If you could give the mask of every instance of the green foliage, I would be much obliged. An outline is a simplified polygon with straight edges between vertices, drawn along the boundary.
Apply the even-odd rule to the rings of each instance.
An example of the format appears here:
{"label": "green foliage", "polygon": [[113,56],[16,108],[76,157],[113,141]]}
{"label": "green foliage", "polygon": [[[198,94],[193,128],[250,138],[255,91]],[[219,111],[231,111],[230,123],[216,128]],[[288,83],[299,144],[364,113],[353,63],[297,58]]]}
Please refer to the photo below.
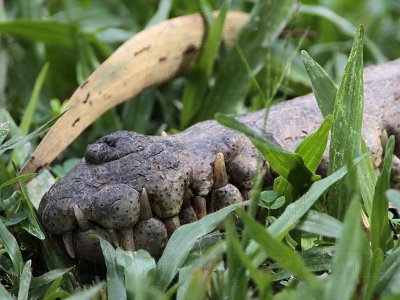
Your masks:
{"label": "green foliage", "polygon": [[[19,0],[0,5],[0,193],[0,299],[157,299],[338,299],[397,299],[400,294],[400,256],[398,244],[391,236],[398,235],[399,221],[387,211],[388,201],[400,210],[400,191],[388,189],[395,140],[389,137],[383,167],[378,178],[365,145],[361,138],[363,61],[366,65],[400,56],[400,48],[396,41],[400,7],[385,1],[309,1],[299,6],[295,21],[291,22],[296,8],[295,1],[227,1],[222,4],[215,0],[203,1],[106,1],[84,0],[59,1]],[[135,32],[167,18],[200,11],[207,25],[204,46],[185,79],[150,89],[135,99],[105,114],[65,154],[64,164],[55,166],[51,171],[61,177],[78,162],[88,142],[115,129],[128,129],[148,133],[183,130],[193,122],[213,117],[216,112],[245,112],[268,106],[270,102],[305,93],[311,85],[325,122],[299,145],[294,153],[278,147],[232,117],[219,114],[216,120],[247,135],[279,175],[272,189],[262,191],[259,179],[250,202],[229,206],[194,223],[181,226],[171,237],[161,258],[157,261],[143,250],[131,252],[113,248],[109,242],[100,238],[108,273],[96,284],[82,280],[76,281],[71,273],[74,269],[65,267],[51,240],[42,229],[24,182],[37,174],[19,175],[17,168],[23,164],[32,145],[55,120],[44,122],[63,110],[63,101],[106,57]],[[251,12],[251,18],[240,34],[235,46],[228,51],[220,38],[225,16],[230,8]],[[322,179],[315,173],[324,153],[330,130],[332,135],[330,174]],[[358,23],[365,23],[365,54],[361,26],[357,31],[347,65],[346,58],[351,46],[350,39]],[[366,212],[371,231],[362,229],[361,211]],[[304,70],[296,51],[300,44],[312,55],[302,52]],[[294,36],[298,28],[308,28],[300,40]],[[221,13],[216,17],[210,12],[219,8]],[[334,83],[344,72],[338,88]]]}

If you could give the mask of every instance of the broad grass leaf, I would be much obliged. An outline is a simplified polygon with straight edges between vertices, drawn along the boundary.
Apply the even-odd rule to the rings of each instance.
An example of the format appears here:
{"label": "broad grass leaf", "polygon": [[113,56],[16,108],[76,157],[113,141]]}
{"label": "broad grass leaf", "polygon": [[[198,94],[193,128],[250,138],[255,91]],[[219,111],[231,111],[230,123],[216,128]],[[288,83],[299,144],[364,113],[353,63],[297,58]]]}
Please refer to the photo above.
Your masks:
{"label": "broad grass leaf", "polygon": [[[248,282],[250,279],[254,281],[260,294],[259,295],[259,299],[265,299],[268,288],[272,280],[271,273],[260,270],[256,267],[248,256],[247,257],[243,248],[243,244],[240,242],[238,234],[231,219],[227,218],[225,224],[227,246],[228,266],[229,266],[228,273],[228,278],[227,289],[229,290],[228,297],[230,299],[245,299],[248,292]],[[232,264],[232,260],[236,260],[236,265]]]}
{"label": "broad grass leaf", "polygon": [[166,289],[174,277],[179,268],[183,264],[198,238],[212,231],[224,220],[227,215],[239,207],[247,204],[247,202],[243,202],[226,207],[214,213],[208,215],[196,222],[184,225],[180,227],[172,234],[160,259],[157,264],[157,268],[155,274],[155,282],[162,290]]}
{"label": "broad grass leaf", "polygon": [[152,16],[150,20],[147,22],[146,27],[149,27],[162,21],[163,21],[168,18],[169,15],[172,7],[173,1],[174,0],[160,0],[159,3],[156,13]]}
{"label": "broad grass leaf", "polygon": [[[334,108],[334,121],[331,132],[331,139],[329,155],[329,163],[328,174],[331,174],[349,162],[354,158],[360,156],[361,152],[361,148],[362,134],[361,136],[364,97],[363,96],[364,89],[363,82],[363,49],[364,31],[361,25],[355,34],[353,46],[336,97]],[[350,195],[346,180],[342,180],[332,187],[329,192],[328,212],[332,216],[342,220],[349,204]]]}
{"label": "broad grass leaf", "polygon": [[156,268],[156,263],[153,257],[147,252],[143,250],[133,251],[124,251],[120,248],[116,248],[116,261],[118,266],[124,271],[125,283],[126,292],[129,299],[144,299],[146,298],[145,294],[151,286],[148,284],[150,283],[149,276],[150,272]]}
{"label": "broad grass leaf", "polygon": [[[315,247],[299,252],[301,258],[308,269],[313,272],[318,272],[327,271],[331,269],[331,265],[332,259],[334,255],[334,246],[318,246],[320,247]],[[274,263],[267,267],[268,270],[274,270],[273,281],[280,281],[284,279],[287,279],[293,276],[294,274],[284,268],[278,263]]]}
{"label": "broad grass leaf", "polygon": [[371,246],[373,251],[379,248],[383,251],[384,255],[388,249],[392,248],[393,244],[392,235],[388,217],[388,202],[385,193],[390,187],[390,183],[392,160],[395,143],[394,137],[390,136],[386,147],[383,167],[380,176],[379,176],[376,184],[371,217]]}
{"label": "broad grass leaf", "polygon": [[1,145],[9,133],[9,128],[8,123],[4,122],[6,123],[1,123],[0,126],[0,145]]}
{"label": "broad grass leaf", "polygon": [[[78,292],[71,296],[64,299],[65,300],[88,300],[93,299],[94,296],[98,295],[103,288],[104,287],[104,283],[100,283],[80,292]],[[108,298],[111,299],[113,298]]]}
{"label": "broad grass leaf", "polygon": [[51,46],[58,46],[64,48],[73,49],[76,45],[73,37],[74,33],[74,28],[70,26],[53,21],[21,19],[17,19],[9,22],[0,23],[0,32],[7,33],[18,38],[34,41],[42,42]]}
{"label": "broad grass leaf", "polygon": [[[269,47],[276,39],[292,17],[296,7],[296,1],[292,0],[262,0],[256,2],[253,8],[248,22],[244,25],[235,42],[242,50],[253,75],[257,74],[266,63],[266,55]],[[238,47],[233,47],[222,60],[216,76],[214,86],[206,100],[204,108],[199,115],[196,121],[212,118],[216,112],[229,113],[236,112],[237,106],[245,97],[247,88],[251,74],[248,73],[240,55],[237,51]]]}
{"label": "broad grass leaf", "polygon": [[[301,155],[306,166],[310,171],[314,173],[319,165],[321,161],[327,145],[329,134],[332,125],[333,119],[333,115],[328,115],[317,131],[311,134],[303,141],[300,144],[296,149],[295,152]],[[274,190],[280,194],[285,196],[289,201],[293,201],[297,196],[303,192],[295,189],[284,177],[280,176],[274,180]]]}
{"label": "broad grass leaf", "polygon": [[[333,24],[342,32],[351,37],[356,29],[357,28],[347,20],[328,8],[324,6],[318,5],[304,5],[304,4],[300,6],[299,11],[302,14],[317,16],[321,17],[329,21]],[[367,37],[365,39],[365,44],[366,46],[373,56],[375,61],[378,63],[382,63],[387,61],[388,59],[375,43]]]}
{"label": "broad grass leaf", "polygon": [[[249,279],[246,275],[246,270],[245,266],[242,262],[237,252],[243,252],[243,250],[238,248],[236,244],[239,243],[241,249],[242,247],[239,241],[236,230],[231,219],[227,218],[225,221],[226,236],[227,248],[227,261],[228,271],[226,283],[226,294],[228,298],[233,300],[238,299],[245,299],[249,287],[248,284]],[[232,245],[235,244],[236,248]]]}
{"label": "broad grass leaf", "polygon": [[[326,117],[330,114],[333,114],[335,100],[337,93],[337,87],[329,76],[318,63],[311,58],[306,51],[302,51],[302,59],[311,81],[315,97],[323,116]],[[371,216],[372,205],[375,187],[377,178],[368,149],[364,140],[362,140],[361,149],[362,155],[369,154],[358,166],[358,173],[360,188],[367,214]]]}
{"label": "broad grass leaf", "polygon": [[4,246],[5,249],[10,257],[12,262],[13,262],[14,269],[18,277],[20,277],[22,270],[24,265],[22,255],[17,242],[14,236],[10,233],[1,220],[0,221],[0,234],[1,242]]}
{"label": "broad grass leaf", "polygon": [[312,84],[313,93],[317,101],[317,103],[324,118],[331,114],[333,114],[335,101],[337,92],[337,86],[330,77],[321,66],[310,57],[305,50],[301,51],[301,56],[302,60]]}
{"label": "broad grass leaf", "polygon": [[116,252],[112,245],[106,240],[100,237],[98,237],[100,244],[104,257],[107,270],[107,295],[108,299],[127,299],[127,297],[124,280],[124,275],[120,269],[118,269]]}
{"label": "broad grass leaf", "polygon": [[316,211],[311,210],[307,215],[305,219],[296,226],[296,228],[301,230],[307,232],[322,236],[335,238],[339,238],[342,233],[343,225],[341,222],[327,214],[320,213]]}
{"label": "broad grass leaf", "polygon": [[32,277],[31,268],[32,262],[33,261],[29,260],[24,265],[22,273],[20,277],[19,283],[18,300],[27,300],[28,298],[29,287],[31,282]]}
{"label": "broad grass leaf", "polygon": [[30,179],[36,176],[38,174],[34,173],[29,173],[25,174],[14,177],[11,179],[5,182],[0,185],[0,190],[8,186],[12,185],[17,182],[20,181],[22,181]]}
{"label": "broad grass leaf", "polygon": [[215,59],[218,53],[219,48],[222,41],[222,36],[225,17],[229,9],[229,3],[227,0],[222,6],[217,17],[213,17],[211,10],[206,1],[200,1],[202,9],[203,18],[207,27],[206,36],[199,54],[196,59],[194,64],[191,68],[189,75],[186,78],[185,88],[183,94],[182,102],[183,106],[181,114],[181,129],[185,128],[191,123],[198,113],[201,108],[208,89],[209,81],[213,68]]}
{"label": "broad grass leaf", "polygon": [[379,247],[372,252],[371,248],[366,248],[368,249],[364,249],[364,253],[366,252],[368,253],[364,255],[363,278],[365,278],[365,283],[363,289],[363,293],[362,297],[366,299],[373,299],[374,291],[377,283],[380,278],[382,265],[383,264],[384,256],[383,252]]}
{"label": "broad grass leaf", "polygon": [[6,226],[12,226],[17,224],[28,218],[28,216],[27,212],[23,211],[19,211],[15,213],[14,213],[7,219],[3,219],[3,224]]}
{"label": "broad grass leaf", "polygon": [[216,244],[210,249],[200,257],[193,261],[192,261],[186,265],[187,261],[185,262],[185,266],[179,268],[179,278],[177,294],[177,300],[183,300],[185,296],[189,286],[191,277],[195,274],[198,269],[203,269],[209,266],[217,263],[222,260],[222,256],[226,253],[226,241],[221,241]]}
{"label": "broad grass leaf", "polygon": [[337,245],[337,250],[332,263],[332,275],[329,279],[325,293],[325,299],[352,299],[356,290],[357,285],[362,266],[363,258],[363,248],[368,246],[361,224],[361,206],[358,197],[354,197],[346,213],[343,227],[342,234]]}
{"label": "broad grass leaf", "polygon": [[0,283],[0,298],[4,300],[11,300],[15,299],[13,297],[6,289],[3,285],[3,284]]}
{"label": "broad grass leaf", "polygon": [[294,153],[282,148],[271,142],[247,126],[236,119],[232,116],[216,114],[216,118],[218,122],[225,126],[238,131],[246,135],[257,148],[275,171],[283,177],[297,189],[302,191],[309,187],[312,182],[318,178],[318,177],[311,172],[306,166],[300,154]]}
{"label": "broad grass leaf", "polygon": [[246,227],[246,229],[254,240],[258,243],[259,247],[265,251],[269,256],[285,268],[293,273],[297,277],[304,280],[311,285],[316,293],[320,292],[321,287],[316,276],[307,268],[299,255],[295,251],[275,237],[253,218],[246,213],[240,213],[240,216]]}
{"label": "broad grass leaf", "polygon": [[297,147],[295,152],[301,155],[307,168],[312,172],[315,172],[321,161],[327,145],[329,134],[333,121],[333,115],[328,115],[317,131],[311,134]]}
{"label": "broad grass leaf", "polygon": [[20,126],[19,126],[23,134],[28,134],[32,123],[32,118],[36,111],[38,106],[40,93],[43,85],[47,76],[49,68],[49,64],[47,62],[40,71],[36,79],[31,95],[31,97],[26,108],[21,121]]}
{"label": "broad grass leaf", "polygon": [[[330,187],[344,177],[347,173],[347,166],[344,166],[333,174],[325,178],[313,183],[309,190],[304,195],[294,202],[287,206],[282,215],[273,223],[266,229],[276,240],[282,240],[296,225],[299,221],[322,195]],[[253,256],[253,260],[256,265],[260,265],[267,257],[264,253],[259,253],[259,246],[252,241],[246,249],[246,254]],[[357,164],[365,157],[360,157],[353,162]]]}
{"label": "broad grass leaf", "polygon": [[6,151],[20,146],[28,142],[52,126],[64,113],[56,117],[52,118],[52,119],[29,134],[23,137],[15,137],[8,140],[2,144],[0,146],[0,155],[1,155]]}
{"label": "broad grass leaf", "polygon": [[384,296],[388,295],[393,294],[393,292],[397,290],[397,293],[400,293],[399,289],[400,275],[399,277],[400,271],[400,248],[397,248],[385,258],[381,268],[380,273],[379,279],[375,288],[374,293],[378,295]]}
{"label": "broad grass leaf", "polygon": [[46,292],[41,290],[51,284],[56,280],[63,277],[63,276],[73,269],[71,268],[64,268],[62,269],[55,269],[48,272],[38,277],[33,277],[29,288],[30,296],[36,295],[37,299],[41,297],[40,292]]}

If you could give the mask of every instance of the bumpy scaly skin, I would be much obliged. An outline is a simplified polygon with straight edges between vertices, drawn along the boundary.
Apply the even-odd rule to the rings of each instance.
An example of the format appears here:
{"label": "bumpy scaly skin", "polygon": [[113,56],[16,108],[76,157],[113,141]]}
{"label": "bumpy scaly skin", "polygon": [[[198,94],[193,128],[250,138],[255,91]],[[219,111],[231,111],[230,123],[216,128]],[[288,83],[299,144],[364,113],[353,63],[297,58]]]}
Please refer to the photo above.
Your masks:
{"label": "bumpy scaly skin", "polygon": [[[86,233],[96,233],[126,248],[133,248],[134,244],[149,251],[155,256],[159,256],[167,238],[166,231],[170,234],[181,224],[194,221],[213,211],[242,200],[242,196],[251,188],[251,180],[263,165],[258,152],[244,136],[223,127],[213,120],[196,124],[180,134],[164,137],[143,135],[132,132],[116,132],[102,138],[88,148],[85,158],[67,175],[56,183],[43,198],[39,208],[39,214],[46,229],[53,234],[64,234],[64,241],[68,246],[68,254],[92,261],[102,259],[99,247],[93,239],[85,239]],[[395,136],[400,141],[400,60],[370,68],[365,71],[365,99],[364,136],[376,169],[381,165],[383,149],[381,141],[384,131]],[[267,138],[292,151],[309,134],[315,131],[322,122],[322,117],[312,94],[276,105],[270,109],[265,133]],[[261,132],[265,111],[260,111],[237,117],[241,121]],[[398,185],[399,159],[395,157],[392,183]],[[326,154],[320,168],[321,174],[326,170],[327,160]],[[149,198],[143,202],[139,199],[145,189]],[[153,238],[148,232],[143,236],[145,230],[154,231]],[[138,217],[145,210],[147,217]],[[147,233],[149,237],[149,242],[145,243]]]}

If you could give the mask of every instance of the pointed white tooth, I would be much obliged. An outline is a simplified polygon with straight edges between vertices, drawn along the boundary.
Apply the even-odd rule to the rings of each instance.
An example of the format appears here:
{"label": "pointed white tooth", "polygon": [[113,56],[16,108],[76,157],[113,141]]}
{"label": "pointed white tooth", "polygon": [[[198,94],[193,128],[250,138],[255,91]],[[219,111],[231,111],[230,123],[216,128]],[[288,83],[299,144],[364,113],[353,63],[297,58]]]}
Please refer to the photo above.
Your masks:
{"label": "pointed white tooth", "polygon": [[123,249],[127,251],[134,251],[135,249],[134,239],[133,232],[133,228],[131,227],[127,227],[125,228],[121,228],[117,230],[117,233],[120,244]]}
{"label": "pointed white tooth", "polygon": [[226,170],[225,161],[223,153],[219,152],[216,157],[213,168],[213,188],[216,189],[224,187],[228,182],[228,178]]}
{"label": "pointed white tooth", "polygon": [[181,226],[179,216],[175,216],[173,217],[167,218],[162,220],[167,230],[168,236],[171,236],[175,230]]}
{"label": "pointed white tooth", "polygon": [[85,217],[82,211],[78,206],[79,205],[74,205],[74,211],[75,217],[77,221],[79,227],[81,231],[85,231],[92,227],[90,223]]}
{"label": "pointed white tooth", "polygon": [[197,196],[192,199],[193,206],[194,208],[198,219],[200,219],[207,215],[206,199],[205,198],[200,196]]}
{"label": "pointed white tooth", "polygon": [[381,143],[383,151],[387,150],[386,149],[387,144],[388,140],[388,134],[385,128],[382,132],[381,139]]}
{"label": "pointed white tooth", "polygon": [[76,255],[75,250],[73,244],[73,234],[70,230],[69,232],[65,232],[62,236],[63,242],[66,250],[68,254],[71,258],[76,258]]}
{"label": "pointed white tooth", "polygon": [[145,188],[143,188],[140,197],[140,214],[139,216],[140,220],[147,220],[151,218],[152,218],[152,212],[148,196],[147,192]]}

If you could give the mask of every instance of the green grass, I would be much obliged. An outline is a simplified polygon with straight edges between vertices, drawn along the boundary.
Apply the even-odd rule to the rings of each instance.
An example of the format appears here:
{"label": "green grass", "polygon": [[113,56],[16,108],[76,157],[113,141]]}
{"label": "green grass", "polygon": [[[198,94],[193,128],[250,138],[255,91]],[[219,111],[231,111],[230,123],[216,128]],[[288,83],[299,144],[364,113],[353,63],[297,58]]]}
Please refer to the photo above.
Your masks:
{"label": "green grass", "polygon": [[[391,237],[400,231],[400,221],[387,211],[388,200],[399,208],[399,191],[390,189],[389,180],[394,144],[393,136],[388,139],[381,175],[376,175],[361,135],[363,66],[400,57],[398,38],[400,6],[394,1],[309,1],[298,7],[296,1],[289,0],[233,1],[220,2],[215,0],[109,1],[79,0],[63,1],[16,0],[0,5],[0,299],[7,299],[158,299],[246,299],[397,299],[400,295],[400,255],[397,241]],[[114,248],[104,239],[101,243],[108,273],[97,282],[76,273],[76,269],[64,264],[55,246],[38,223],[35,206],[56,176],[64,175],[84,153],[88,142],[117,129],[135,130],[147,134],[156,134],[163,130],[178,132],[197,121],[214,117],[215,113],[238,113],[252,111],[309,92],[312,88],[325,121],[316,132],[310,135],[293,153],[276,146],[230,116],[222,114],[215,115],[218,121],[247,135],[279,175],[271,190],[263,191],[261,182],[256,180],[250,201],[222,209],[197,222],[180,227],[170,239],[161,258],[157,262],[145,251],[129,252]],[[119,45],[135,33],[164,19],[200,11],[207,23],[206,45],[186,77],[148,90],[136,99],[106,113],[78,139],[50,169],[52,173],[43,173],[36,177],[35,194],[22,181],[37,174],[20,175],[19,170],[46,129],[54,123],[52,116],[59,115],[64,101],[83,80]],[[229,51],[221,46],[221,29],[227,9],[250,12],[253,20],[242,31],[236,45]],[[325,150],[329,131],[332,135],[330,154],[332,163],[327,177],[321,179],[315,172]],[[363,231],[360,210],[365,212],[371,225],[371,232]],[[217,18],[209,12],[216,9],[223,11]],[[261,19],[261,26],[254,32],[254,23]],[[353,114],[359,122],[348,122]],[[327,196],[335,199],[326,206]],[[298,47],[308,50],[300,55]]]}

